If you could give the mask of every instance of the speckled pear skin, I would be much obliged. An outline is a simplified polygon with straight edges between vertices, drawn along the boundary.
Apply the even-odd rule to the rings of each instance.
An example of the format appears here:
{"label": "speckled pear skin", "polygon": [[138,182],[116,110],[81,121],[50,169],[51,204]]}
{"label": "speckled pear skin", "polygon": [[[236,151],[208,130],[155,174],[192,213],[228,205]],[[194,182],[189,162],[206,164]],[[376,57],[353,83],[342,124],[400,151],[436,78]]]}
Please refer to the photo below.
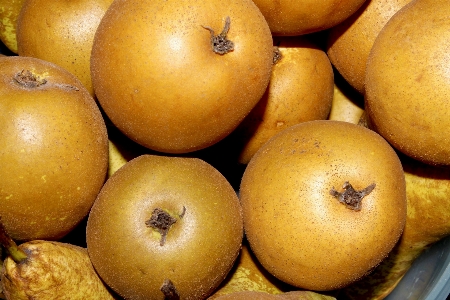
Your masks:
{"label": "speckled pear skin", "polygon": [[1,272],[1,284],[7,300],[27,300],[31,299],[38,300],[56,300],[54,299],[87,300],[92,299],[101,300],[115,299],[113,295],[103,283],[96,273],[91,263],[86,249],[82,247],[60,242],[37,240],[22,244],[18,247],[28,254],[28,259],[20,263],[16,263],[11,257],[7,257],[4,262]]}

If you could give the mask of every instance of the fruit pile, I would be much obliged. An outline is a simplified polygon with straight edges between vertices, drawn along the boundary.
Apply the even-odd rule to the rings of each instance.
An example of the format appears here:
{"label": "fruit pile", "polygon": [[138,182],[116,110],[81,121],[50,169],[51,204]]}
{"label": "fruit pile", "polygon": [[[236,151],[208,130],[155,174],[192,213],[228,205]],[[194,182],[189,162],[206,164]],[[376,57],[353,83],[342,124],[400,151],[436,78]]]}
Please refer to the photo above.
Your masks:
{"label": "fruit pile", "polygon": [[450,92],[450,2],[446,0],[339,0],[281,2],[270,0],[114,0],[0,0],[0,189],[1,299],[218,299],[383,299],[393,290],[420,254],[450,233],[450,107],[447,103]]}

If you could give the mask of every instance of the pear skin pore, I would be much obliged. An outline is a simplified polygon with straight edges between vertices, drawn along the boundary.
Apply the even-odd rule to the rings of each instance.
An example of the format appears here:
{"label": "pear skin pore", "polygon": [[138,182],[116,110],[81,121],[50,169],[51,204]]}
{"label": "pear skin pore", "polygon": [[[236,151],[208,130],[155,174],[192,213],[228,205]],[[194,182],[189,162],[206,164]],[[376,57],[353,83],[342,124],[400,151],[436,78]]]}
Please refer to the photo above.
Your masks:
{"label": "pear skin pore", "polygon": [[6,299],[23,300],[35,299],[46,300],[62,299],[73,300],[79,299],[84,300],[94,299],[99,300],[115,299],[108,289],[99,278],[94,269],[91,263],[86,249],[81,247],[65,243],[39,240],[35,240],[23,244],[18,247],[29,255],[26,260],[16,263],[10,256],[5,259],[1,273],[1,283]]}

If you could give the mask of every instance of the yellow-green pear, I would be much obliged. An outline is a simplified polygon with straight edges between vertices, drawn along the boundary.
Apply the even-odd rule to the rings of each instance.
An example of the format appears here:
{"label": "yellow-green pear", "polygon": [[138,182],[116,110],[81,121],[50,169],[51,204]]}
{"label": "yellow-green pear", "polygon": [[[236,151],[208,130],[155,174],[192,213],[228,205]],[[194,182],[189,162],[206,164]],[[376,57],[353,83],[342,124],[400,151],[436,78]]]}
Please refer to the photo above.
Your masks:
{"label": "yellow-green pear", "polygon": [[78,300],[104,300],[115,299],[114,294],[110,292],[107,286],[99,278],[92,265],[86,248],[66,243],[54,241],[35,240],[24,243],[18,246],[7,234],[4,228],[0,223],[0,242],[9,254],[4,261],[0,275],[3,292],[7,300],[52,300],[57,299]]}
{"label": "yellow-green pear", "polygon": [[450,169],[428,165],[404,156],[400,156],[405,174],[407,198],[407,217],[404,231],[399,241],[387,258],[370,274],[360,281],[353,284],[344,289],[345,294],[351,299],[384,299],[396,286],[410,268],[415,259],[433,244],[450,234],[450,212],[448,208],[450,204]]}

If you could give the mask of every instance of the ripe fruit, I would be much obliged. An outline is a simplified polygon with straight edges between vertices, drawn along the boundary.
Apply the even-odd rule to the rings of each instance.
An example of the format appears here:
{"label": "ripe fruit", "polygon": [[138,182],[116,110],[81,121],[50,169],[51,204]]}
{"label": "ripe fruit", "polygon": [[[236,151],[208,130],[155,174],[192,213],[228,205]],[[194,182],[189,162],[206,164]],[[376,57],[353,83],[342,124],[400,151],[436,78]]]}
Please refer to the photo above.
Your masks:
{"label": "ripe fruit", "polygon": [[450,107],[448,103],[448,96],[450,92],[450,82],[447,78],[449,73],[448,68],[450,40],[450,1],[444,0],[415,0],[406,5],[395,14],[382,29],[374,43],[367,62],[366,79],[365,109],[369,120],[369,126],[380,134],[396,149],[413,158],[429,164],[442,165],[450,165]]}
{"label": "ripe fruit", "polygon": [[[227,136],[242,120],[256,104],[263,94],[269,81],[272,66],[273,48],[272,37],[266,21],[252,1],[246,0],[221,1],[217,0],[206,1],[194,0],[172,1],[121,1],[114,1],[106,13],[97,30],[92,50],[91,69],[96,95],[105,112],[114,124],[131,139],[153,150],[172,153],[185,153],[208,147]],[[213,51],[212,40],[223,40]],[[222,45],[232,51],[223,53]]]}
{"label": "ripe fruit", "polygon": [[365,88],[364,89],[365,74],[367,61],[370,51],[377,36],[383,27],[394,14],[412,0],[371,0],[365,2],[359,10],[344,21],[330,29],[328,40],[327,53],[332,63],[339,72],[348,82],[352,86],[363,95]]}
{"label": "ripe fruit", "polygon": [[3,262],[0,275],[2,290],[7,300],[19,300],[38,299],[42,300],[65,299],[70,295],[70,299],[89,300],[111,300],[115,299],[108,289],[100,279],[93,268],[86,249],[78,246],[60,242],[40,240],[34,240],[18,245],[7,236],[2,225],[0,236],[2,245],[7,250],[8,255]]}
{"label": "ripe fruit", "polygon": [[320,31],[331,28],[343,21],[350,16],[363,4],[365,0],[349,0],[345,1],[335,0],[327,0],[317,1],[311,0],[289,1],[261,0],[254,1],[259,8],[266,19],[273,34],[277,36],[296,36]]}
{"label": "ripe fruit", "polygon": [[277,133],[292,125],[311,120],[326,119],[329,114],[333,97],[333,70],[330,62],[325,52],[305,37],[282,37],[275,40],[277,47],[277,58],[273,67],[269,85],[264,95],[255,107],[233,133],[240,148],[239,163],[247,164],[256,151],[268,140]]}
{"label": "ripe fruit", "polygon": [[126,299],[170,299],[169,294],[177,295],[182,299],[198,299],[207,297],[221,282],[230,270],[239,252],[243,237],[243,226],[241,206],[234,190],[225,178],[213,167],[200,159],[149,155],[142,155],[128,162],[108,179],[93,206],[87,222],[87,247],[92,262],[100,277],[114,290]]}
{"label": "ripe fruit", "polygon": [[404,173],[399,158],[387,142],[380,136],[367,128],[346,122],[323,120],[317,120],[295,125],[277,134],[257,152],[248,165],[242,178],[240,195],[244,216],[244,228],[251,248],[262,265],[276,277],[296,287],[312,290],[329,290],[341,288],[359,279],[384,259],[400,237],[406,220],[406,197]]}
{"label": "ripe fruit", "polygon": [[108,142],[106,128],[103,118],[94,100],[78,80],[67,71],[51,63],[35,58],[16,56],[0,58],[0,133],[0,179],[0,214],[2,221],[12,238],[18,240],[47,239],[59,239],[73,229],[88,213],[105,179],[108,163]]}
{"label": "ripe fruit", "polygon": [[90,72],[90,56],[95,32],[100,21],[112,1],[113,0],[84,0],[70,1],[48,0],[43,1],[37,0],[25,0],[17,22],[17,32],[18,54],[22,56],[36,57],[44,60],[52,62],[64,68],[76,76],[82,83],[93,97],[94,93]]}

